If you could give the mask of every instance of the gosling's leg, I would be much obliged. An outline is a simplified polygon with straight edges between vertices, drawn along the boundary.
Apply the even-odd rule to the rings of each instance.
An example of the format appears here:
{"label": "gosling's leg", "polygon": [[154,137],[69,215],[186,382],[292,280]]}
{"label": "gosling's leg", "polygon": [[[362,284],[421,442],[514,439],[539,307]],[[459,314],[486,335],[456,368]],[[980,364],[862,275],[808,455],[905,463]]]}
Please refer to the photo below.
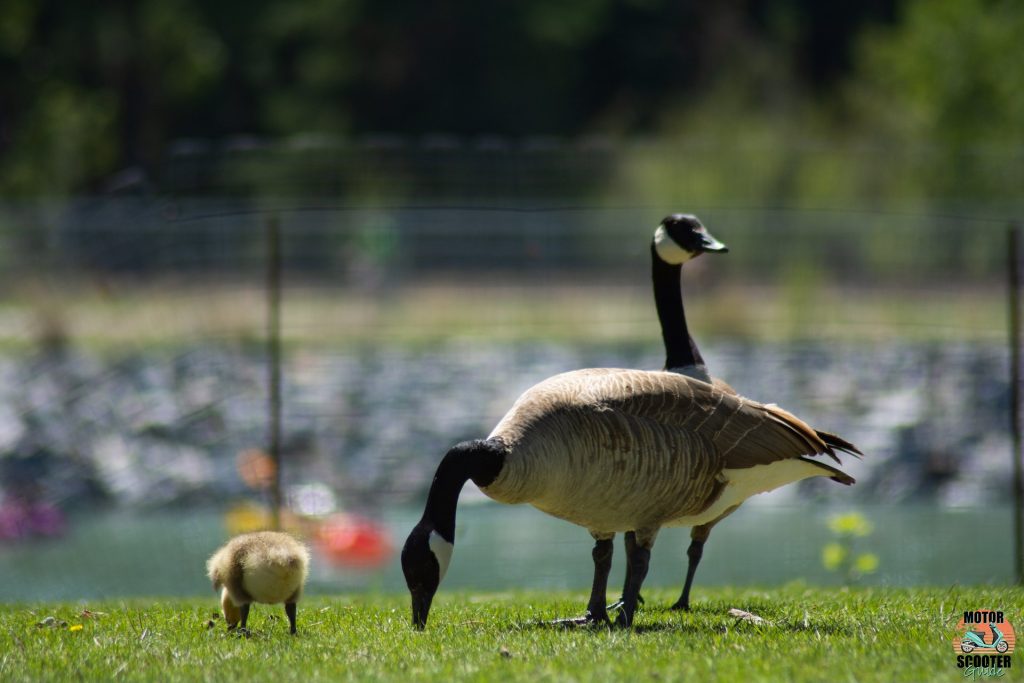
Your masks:
{"label": "gosling's leg", "polygon": [[229,631],[235,629],[241,618],[240,611],[231,599],[227,587],[222,588],[221,601],[222,613]]}
{"label": "gosling's leg", "polygon": [[251,604],[247,603],[239,606],[240,620],[238,626],[240,630],[245,631],[247,628],[247,620],[249,615],[250,605]]}
{"label": "gosling's leg", "polygon": [[296,610],[297,606],[295,602],[285,602],[285,611],[288,618],[290,629],[290,634],[294,635],[297,633],[296,622]]}

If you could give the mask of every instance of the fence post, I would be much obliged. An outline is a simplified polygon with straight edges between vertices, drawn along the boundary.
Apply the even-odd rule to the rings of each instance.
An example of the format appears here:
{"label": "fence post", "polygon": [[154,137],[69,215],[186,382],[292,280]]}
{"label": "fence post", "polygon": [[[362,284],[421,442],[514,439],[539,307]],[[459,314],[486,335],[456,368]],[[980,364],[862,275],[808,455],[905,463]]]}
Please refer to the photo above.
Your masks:
{"label": "fence post", "polygon": [[266,274],[268,381],[269,390],[268,399],[268,451],[273,464],[273,477],[270,490],[271,506],[271,525],[274,530],[280,530],[282,502],[281,483],[281,415],[282,411],[281,388],[281,309],[282,263],[280,221],[276,214],[272,214],[267,221],[267,255]]}
{"label": "fence post", "polygon": [[1022,460],[1021,380],[1021,331],[1020,298],[1021,281],[1020,274],[1020,226],[1013,222],[1008,229],[1008,248],[1009,330],[1011,383],[1010,390],[1012,445],[1014,561],[1014,577],[1017,585],[1024,585],[1024,464]]}

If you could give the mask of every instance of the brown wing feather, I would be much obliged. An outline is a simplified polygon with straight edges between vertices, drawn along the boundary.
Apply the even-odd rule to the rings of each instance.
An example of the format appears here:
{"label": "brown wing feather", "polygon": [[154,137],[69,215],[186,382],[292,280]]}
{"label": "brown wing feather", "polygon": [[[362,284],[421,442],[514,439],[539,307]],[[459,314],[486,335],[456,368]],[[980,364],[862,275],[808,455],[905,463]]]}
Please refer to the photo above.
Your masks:
{"label": "brown wing feather", "polygon": [[730,385],[724,381],[716,377],[712,377],[712,384],[715,388],[728,394],[734,395],[738,395],[738,392]]}
{"label": "brown wing feather", "polygon": [[845,451],[857,451],[852,444],[827,433],[820,433],[789,412],[773,404],[764,404],[720,390],[714,385],[674,373],[618,370],[613,372],[588,373],[578,378],[585,383],[578,395],[599,404],[606,409],[654,420],[663,425],[691,430],[710,440],[726,468],[745,468],[802,456],[827,455],[838,461],[832,446]]}
{"label": "brown wing feather", "polygon": [[[547,379],[524,393],[489,436],[507,449],[501,475],[484,489],[488,496],[507,503],[529,503],[550,514],[604,533],[635,529],[701,513],[720,495],[724,481],[721,470],[750,468],[783,460],[835,453],[814,429],[784,410],[721,391],[711,384],[674,373],[636,370],[594,369],[566,373]],[[850,484],[853,479],[831,467],[815,461],[825,476]]]}

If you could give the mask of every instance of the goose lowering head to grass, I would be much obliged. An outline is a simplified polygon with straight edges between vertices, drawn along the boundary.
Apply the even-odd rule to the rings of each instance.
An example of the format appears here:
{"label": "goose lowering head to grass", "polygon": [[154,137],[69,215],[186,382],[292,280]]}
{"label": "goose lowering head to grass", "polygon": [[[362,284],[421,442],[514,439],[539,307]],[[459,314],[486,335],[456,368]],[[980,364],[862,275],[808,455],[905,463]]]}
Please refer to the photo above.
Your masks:
{"label": "goose lowering head to grass", "polygon": [[458,495],[470,478],[493,500],[509,504],[528,503],[544,512],[586,528],[596,542],[593,550],[594,578],[585,623],[607,623],[606,593],[614,533],[633,531],[627,558],[629,576],[615,624],[630,627],[656,535],[662,526],[697,526],[718,519],[752,495],[809,477],[822,476],[847,485],[854,479],[819,457],[838,459],[832,446],[801,420],[776,406],[758,403],[718,389],[710,383],[674,372],[606,369],[577,370],[545,379],[522,395],[486,439],[460,443],[449,450],[436,469],[422,516],[406,540],[400,560],[411,597],[413,626],[424,629],[436,593],[453,557]]}
{"label": "goose lowering head to grass", "polygon": [[[665,369],[712,383],[724,392],[736,394],[730,385],[710,374],[687,324],[683,302],[681,282],[682,265],[703,253],[725,253],[729,249],[711,235],[696,216],[685,214],[672,214],[664,219],[655,231],[651,246],[652,278],[656,307],[666,354]],[[719,517],[693,527],[691,533],[691,542],[687,550],[688,566],[681,595],[670,609],[688,610],[690,592],[695,573],[703,554],[703,547],[715,525],[739,506],[727,510]],[[833,449],[860,456],[860,451],[850,443],[832,434],[816,430],[817,437]],[[627,548],[636,541],[627,533]]]}
{"label": "goose lowering head to grass", "polygon": [[269,604],[284,603],[291,634],[296,634],[296,608],[308,573],[309,553],[306,546],[287,533],[266,531],[237,535],[212,555],[207,563],[208,574],[215,590],[221,591],[221,608],[229,629],[246,629],[250,605],[254,602]]}

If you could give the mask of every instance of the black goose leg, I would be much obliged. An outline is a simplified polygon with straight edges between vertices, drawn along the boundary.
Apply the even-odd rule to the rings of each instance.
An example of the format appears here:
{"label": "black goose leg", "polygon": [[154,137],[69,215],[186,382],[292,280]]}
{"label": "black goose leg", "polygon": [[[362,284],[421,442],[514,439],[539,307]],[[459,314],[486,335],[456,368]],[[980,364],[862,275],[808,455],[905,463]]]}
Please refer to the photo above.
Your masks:
{"label": "black goose leg", "polygon": [[594,565],[594,574],[591,595],[588,603],[587,612],[583,617],[557,620],[553,624],[563,626],[582,626],[597,623],[610,623],[605,604],[607,589],[607,583],[612,563],[613,549],[613,538],[596,539],[592,554]]}
{"label": "black goose leg", "polygon": [[711,531],[716,524],[736,510],[740,505],[736,505],[727,509],[724,513],[715,519],[705,524],[693,527],[691,531],[691,543],[687,550],[688,562],[687,574],[682,592],[678,600],[669,609],[689,611],[690,607],[689,602],[690,591],[695,574],[703,554],[703,548],[710,535]]}
{"label": "black goose leg", "polygon": [[296,624],[296,602],[285,602],[285,610],[290,626],[290,634],[294,635],[297,633]]}
{"label": "black goose leg", "polygon": [[639,596],[640,589],[648,571],[650,555],[650,548],[645,546],[641,543],[626,544],[629,552],[627,559],[628,573],[628,580],[625,586],[618,615],[615,622],[616,626],[627,628],[631,627]]}
{"label": "black goose leg", "polygon": [[693,539],[687,550],[688,564],[687,572],[683,589],[679,599],[669,608],[672,610],[678,610],[689,611],[690,607],[689,602],[689,597],[692,584],[697,568],[702,557],[704,542],[700,540]]}
{"label": "black goose leg", "polygon": [[592,553],[594,564],[594,575],[591,594],[586,615],[588,621],[595,623],[599,622],[610,623],[605,605],[607,593],[607,583],[612,564],[613,548],[613,539],[596,540]]}
{"label": "black goose leg", "polygon": [[[629,562],[627,560],[625,579],[622,592],[618,601],[608,606],[608,610],[619,609],[623,603],[623,596],[625,592],[625,587],[631,582],[631,571]],[[636,545],[636,536],[635,531],[628,531],[624,536],[624,545],[627,557],[628,559]],[[637,598],[638,604],[643,605],[644,601],[642,595],[638,594]]]}

